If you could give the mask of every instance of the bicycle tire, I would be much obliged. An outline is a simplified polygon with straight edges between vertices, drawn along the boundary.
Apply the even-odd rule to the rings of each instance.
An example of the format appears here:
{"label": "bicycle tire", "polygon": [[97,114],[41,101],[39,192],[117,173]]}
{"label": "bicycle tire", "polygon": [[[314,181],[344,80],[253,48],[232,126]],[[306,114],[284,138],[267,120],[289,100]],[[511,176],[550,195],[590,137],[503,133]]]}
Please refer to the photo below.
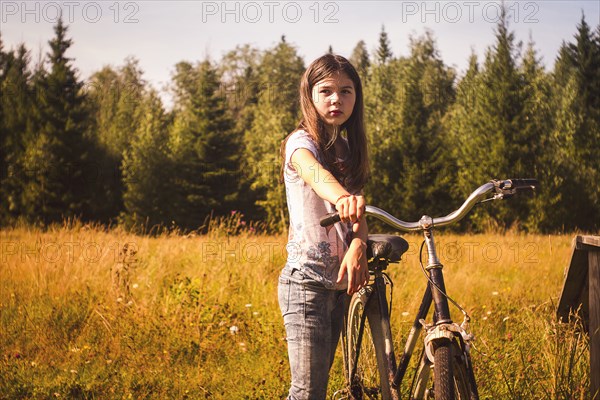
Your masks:
{"label": "bicycle tire", "polygon": [[454,383],[453,361],[451,341],[448,339],[442,339],[434,342],[434,390],[435,400],[455,400]]}
{"label": "bicycle tire", "polygon": [[[353,294],[348,311],[347,338],[347,346],[348,350],[346,372],[352,399],[380,399],[385,400],[398,398],[398,392],[391,388],[391,381],[395,360],[391,351],[391,333],[389,321],[383,321],[380,308],[376,296],[369,300],[373,291],[370,287]],[[361,325],[363,333],[360,346],[359,357],[355,365],[355,360]],[[386,352],[386,341],[388,344]]]}
{"label": "bicycle tire", "polygon": [[[478,400],[479,398],[472,372],[467,366],[470,361],[466,355],[455,340],[442,339],[435,344],[434,355],[433,378],[429,377],[430,374],[418,374],[426,377],[431,381],[427,390],[425,396],[413,394],[411,399],[420,399],[433,398],[436,400]],[[415,387],[419,388],[422,382],[416,382]],[[429,363],[421,363],[426,364],[424,368],[431,368]],[[427,357],[424,353],[421,357]]]}

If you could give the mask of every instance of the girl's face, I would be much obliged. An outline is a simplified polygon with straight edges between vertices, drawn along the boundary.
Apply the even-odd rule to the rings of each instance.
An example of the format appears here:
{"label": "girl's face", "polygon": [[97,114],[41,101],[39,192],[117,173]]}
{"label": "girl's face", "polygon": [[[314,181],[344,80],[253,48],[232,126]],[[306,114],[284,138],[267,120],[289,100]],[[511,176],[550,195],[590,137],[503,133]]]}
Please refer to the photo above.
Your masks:
{"label": "girl's face", "polygon": [[356,99],[356,92],[353,82],[346,73],[340,72],[339,74],[335,74],[316,83],[313,88],[312,93],[312,97],[313,103],[319,115],[326,125],[330,132],[335,127],[339,127],[349,119],[352,113]]}

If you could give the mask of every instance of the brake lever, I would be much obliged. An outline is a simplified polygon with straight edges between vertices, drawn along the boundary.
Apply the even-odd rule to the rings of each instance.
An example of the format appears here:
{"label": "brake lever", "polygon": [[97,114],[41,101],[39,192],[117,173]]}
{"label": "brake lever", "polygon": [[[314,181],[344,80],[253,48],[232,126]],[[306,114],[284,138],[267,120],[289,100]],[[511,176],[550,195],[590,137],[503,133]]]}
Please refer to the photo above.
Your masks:
{"label": "brake lever", "polygon": [[496,193],[495,192],[494,196],[486,199],[484,199],[478,202],[478,204],[480,204],[491,201],[507,199],[515,195],[514,191],[509,192],[507,191],[500,191]]}

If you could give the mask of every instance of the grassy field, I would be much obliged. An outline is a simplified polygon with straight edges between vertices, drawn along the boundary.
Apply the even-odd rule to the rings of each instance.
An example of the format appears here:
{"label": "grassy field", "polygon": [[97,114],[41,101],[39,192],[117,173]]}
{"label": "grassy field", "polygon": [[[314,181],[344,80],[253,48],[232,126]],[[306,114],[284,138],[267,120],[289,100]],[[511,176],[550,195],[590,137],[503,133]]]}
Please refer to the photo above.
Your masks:
{"label": "grassy field", "polygon": [[[157,237],[138,236],[119,230],[105,230],[73,224],[44,231],[22,228],[1,231],[0,290],[0,399],[273,399],[285,397],[289,380],[285,336],[276,296],[277,275],[285,260],[285,236],[256,235],[249,231],[230,236],[221,227],[204,236],[165,235]],[[482,399],[587,399],[589,360],[587,337],[575,326],[556,322],[555,311],[570,253],[572,236],[542,236],[511,233],[468,236],[437,233],[439,250],[445,265],[448,292],[472,315],[471,331],[476,335],[474,362]],[[398,340],[406,335],[411,323],[406,313],[413,314],[419,303],[424,281],[418,262],[419,237],[407,236],[411,246],[405,260],[389,269],[395,283],[392,320],[394,333]],[[331,395],[343,383],[341,356],[336,359],[330,385]],[[457,320],[461,313],[452,309]]]}

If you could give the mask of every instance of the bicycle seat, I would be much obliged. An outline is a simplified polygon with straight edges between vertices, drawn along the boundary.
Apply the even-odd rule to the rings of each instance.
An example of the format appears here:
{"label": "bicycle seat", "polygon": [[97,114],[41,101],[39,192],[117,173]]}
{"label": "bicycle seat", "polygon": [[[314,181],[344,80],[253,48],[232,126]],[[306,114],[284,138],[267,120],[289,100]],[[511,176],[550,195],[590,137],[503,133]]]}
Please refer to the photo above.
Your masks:
{"label": "bicycle seat", "polygon": [[405,239],[399,236],[393,235],[378,234],[368,235],[367,246],[367,259],[372,259],[374,258],[379,259],[383,258],[391,262],[397,262],[401,260],[401,256],[407,251],[409,246]]}

